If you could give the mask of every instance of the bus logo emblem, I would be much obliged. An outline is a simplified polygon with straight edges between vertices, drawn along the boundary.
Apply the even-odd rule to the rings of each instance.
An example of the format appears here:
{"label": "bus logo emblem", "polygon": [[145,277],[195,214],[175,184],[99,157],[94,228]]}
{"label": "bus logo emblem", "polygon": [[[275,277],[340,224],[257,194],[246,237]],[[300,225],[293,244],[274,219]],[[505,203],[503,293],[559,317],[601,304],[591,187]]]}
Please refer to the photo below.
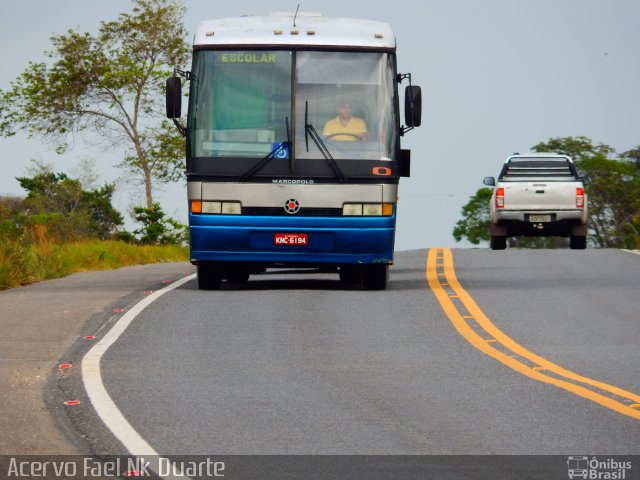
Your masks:
{"label": "bus logo emblem", "polygon": [[295,214],[300,210],[300,206],[299,202],[295,199],[290,199],[285,202],[284,210],[289,214]]}

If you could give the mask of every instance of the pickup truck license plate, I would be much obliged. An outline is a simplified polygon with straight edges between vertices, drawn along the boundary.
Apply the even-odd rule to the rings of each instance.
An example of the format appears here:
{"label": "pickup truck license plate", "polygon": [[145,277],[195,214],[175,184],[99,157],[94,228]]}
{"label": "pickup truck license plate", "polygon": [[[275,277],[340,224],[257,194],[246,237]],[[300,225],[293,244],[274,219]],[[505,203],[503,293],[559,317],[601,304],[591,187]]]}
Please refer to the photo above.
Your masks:
{"label": "pickup truck license plate", "polygon": [[547,214],[548,215],[529,215],[529,221],[532,222],[551,222],[551,215]]}
{"label": "pickup truck license plate", "polygon": [[295,246],[304,246],[308,245],[308,234],[302,233],[274,233],[274,245]]}

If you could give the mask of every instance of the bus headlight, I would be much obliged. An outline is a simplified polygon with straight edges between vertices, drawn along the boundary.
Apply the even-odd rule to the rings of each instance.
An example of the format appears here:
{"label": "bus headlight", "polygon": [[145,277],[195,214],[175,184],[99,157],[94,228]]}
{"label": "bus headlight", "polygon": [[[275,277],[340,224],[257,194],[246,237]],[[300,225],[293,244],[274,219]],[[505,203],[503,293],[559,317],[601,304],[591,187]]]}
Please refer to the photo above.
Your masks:
{"label": "bus headlight", "polygon": [[350,204],[343,204],[343,216],[391,216],[393,213],[393,204],[387,203],[372,204],[368,203],[364,204]]}
{"label": "bus headlight", "polygon": [[363,212],[363,205],[361,204],[344,204],[343,207],[343,216],[362,216]]}
{"label": "bus headlight", "polygon": [[222,202],[222,214],[239,215],[241,214],[241,203],[239,202]]}
{"label": "bus headlight", "polygon": [[363,207],[363,215],[366,216],[382,216],[382,204],[364,204]]}
{"label": "bus headlight", "polygon": [[221,202],[217,202],[203,201],[202,204],[202,213],[209,214],[220,214],[221,212],[221,207],[222,203]]}
{"label": "bus headlight", "polygon": [[241,214],[241,203],[238,202],[203,201],[191,201],[191,213],[216,214],[220,214],[237,215]]}

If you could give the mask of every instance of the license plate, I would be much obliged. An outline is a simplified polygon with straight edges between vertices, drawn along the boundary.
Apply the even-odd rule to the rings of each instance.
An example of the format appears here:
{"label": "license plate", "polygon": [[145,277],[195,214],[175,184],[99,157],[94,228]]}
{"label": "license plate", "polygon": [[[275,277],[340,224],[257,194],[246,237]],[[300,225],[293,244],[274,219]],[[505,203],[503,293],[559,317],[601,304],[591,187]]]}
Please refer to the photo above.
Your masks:
{"label": "license plate", "polygon": [[274,233],[274,245],[295,246],[304,246],[308,245],[308,234],[300,233]]}
{"label": "license plate", "polygon": [[551,222],[551,215],[529,215],[529,221],[532,222]]}

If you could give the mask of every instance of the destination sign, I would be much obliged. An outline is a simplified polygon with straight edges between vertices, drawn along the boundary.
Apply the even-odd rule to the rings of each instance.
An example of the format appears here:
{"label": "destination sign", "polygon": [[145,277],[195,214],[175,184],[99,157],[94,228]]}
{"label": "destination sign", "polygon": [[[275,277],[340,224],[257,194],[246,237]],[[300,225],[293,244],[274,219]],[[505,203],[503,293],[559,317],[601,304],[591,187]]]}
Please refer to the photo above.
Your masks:
{"label": "destination sign", "polygon": [[276,63],[276,53],[260,52],[247,52],[237,53],[222,53],[220,56],[221,63]]}

